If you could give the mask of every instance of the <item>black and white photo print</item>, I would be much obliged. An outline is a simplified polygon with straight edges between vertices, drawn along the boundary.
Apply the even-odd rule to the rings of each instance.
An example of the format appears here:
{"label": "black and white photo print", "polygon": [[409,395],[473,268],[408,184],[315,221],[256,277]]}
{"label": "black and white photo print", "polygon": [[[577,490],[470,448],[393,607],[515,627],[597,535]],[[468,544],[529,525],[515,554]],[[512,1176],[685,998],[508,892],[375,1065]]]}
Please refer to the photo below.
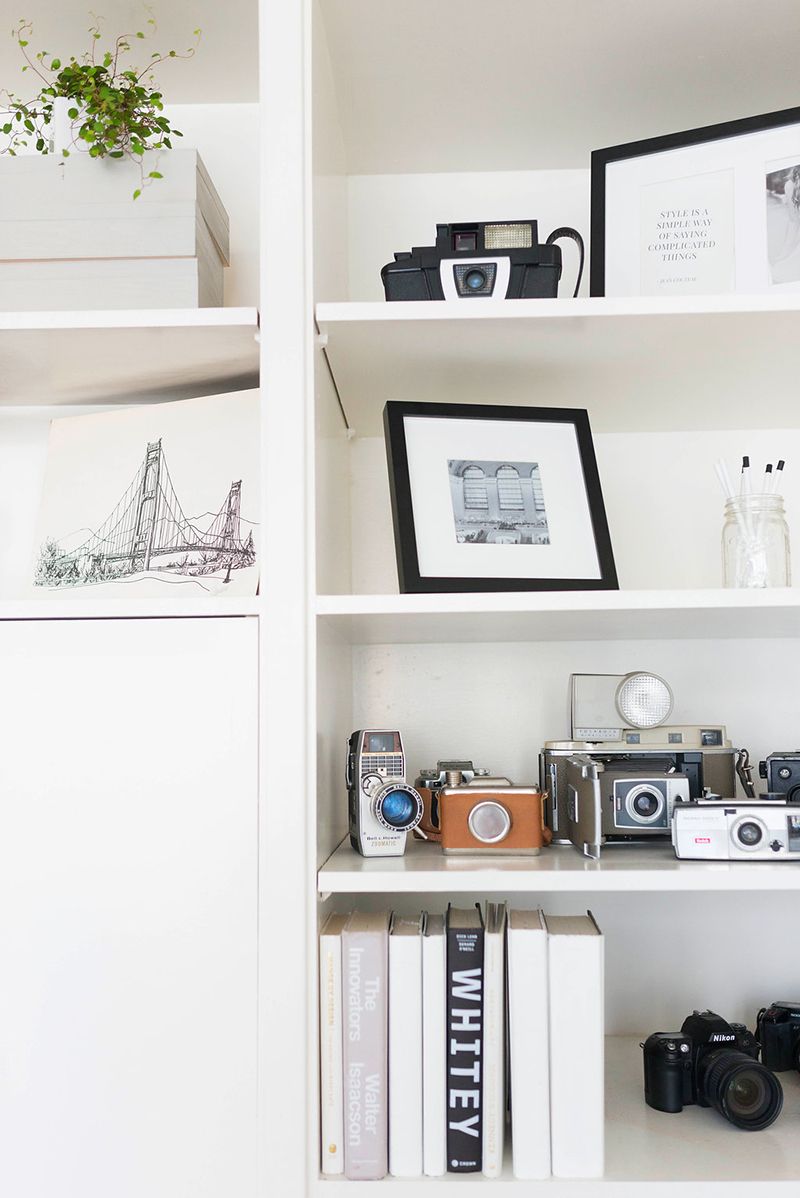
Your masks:
{"label": "black and white photo print", "polygon": [[448,460],[448,467],[456,537],[458,542],[518,545],[548,545],[550,540],[539,464],[535,462],[512,462],[473,460]]}
{"label": "black and white photo print", "polygon": [[776,284],[800,281],[800,162],[775,170],[768,170],[766,174],[766,193],[767,249],[771,282]]}

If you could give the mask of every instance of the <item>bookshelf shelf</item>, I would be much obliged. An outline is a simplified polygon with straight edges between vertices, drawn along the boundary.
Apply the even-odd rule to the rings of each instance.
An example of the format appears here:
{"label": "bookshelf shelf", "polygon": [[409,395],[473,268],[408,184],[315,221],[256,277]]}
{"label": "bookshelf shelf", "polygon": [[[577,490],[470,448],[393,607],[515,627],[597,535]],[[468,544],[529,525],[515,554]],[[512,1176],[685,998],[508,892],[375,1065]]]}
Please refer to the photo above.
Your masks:
{"label": "bookshelf shelf", "polygon": [[152,398],[166,400],[258,386],[258,314],[255,308],[201,308],[63,312],[0,312],[0,405],[43,405],[130,402]]}
{"label": "bookshelf shelf", "polygon": [[515,1183],[508,1159],[502,1178],[494,1181],[479,1175],[354,1183],[338,1178],[317,1178],[316,1193],[330,1198],[350,1192],[375,1196],[386,1192],[394,1198],[412,1198],[427,1186],[439,1198],[457,1198],[469,1184],[480,1186],[482,1194],[510,1194],[509,1185],[523,1186],[525,1194],[538,1193],[559,1198],[596,1198],[622,1195],[626,1198],[639,1198],[648,1182],[647,1193],[662,1198],[683,1195],[731,1195],[735,1198],[759,1198],[763,1194],[788,1195],[796,1191],[796,1132],[800,1111],[800,1078],[795,1074],[780,1074],[785,1097],[783,1113],[771,1128],[751,1136],[734,1129],[712,1108],[687,1107],[680,1115],[669,1115],[649,1109],[643,1099],[640,1037],[608,1037],[606,1041],[607,1095],[606,1128],[606,1173],[602,1179],[575,1181],[552,1179],[547,1181]]}
{"label": "bookshelf shelf", "polygon": [[365,859],[354,851],[347,840],[342,842],[318,872],[319,893],[374,894],[451,894],[461,892],[500,895],[515,893],[682,892],[800,891],[800,869],[790,862],[739,863],[678,861],[670,846],[615,846],[605,849],[599,861],[590,861],[571,846],[549,847],[533,858],[497,858],[490,862],[486,858],[446,856],[435,846],[416,841],[409,842],[404,856],[390,859]]}
{"label": "bookshelf shelf", "polygon": [[376,595],[320,595],[317,599],[317,615],[346,642],[376,644],[556,640],[787,637],[800,635],[800,587],[762,591],[709,589],[691,590],[656,590],[499,594]]}
{"label": "bookshelf shelf", "polygon": [[[474,306],[429,302],[318,303],[317,321],[350,425],[360,437],[380,435],[383,405],[389,397],[435,402],[449,393],[467,402],[587,407],[594,432],[797,427],[791,357],[800,331],[800,296],[740,296],[610,299],[509,300],[476,313]],[[689,378],[709,381],[699,389],[684,385]]]}
{"label": "bookshelf shelf", "polygon": [[74,599],[60,599],[34,598],[18,600],[0,600],[0,621],[168,618],[204,618],[258,616],[260,609],[259,597],[175,599],[171,601],[164,599],[94,599],[81,597]]}

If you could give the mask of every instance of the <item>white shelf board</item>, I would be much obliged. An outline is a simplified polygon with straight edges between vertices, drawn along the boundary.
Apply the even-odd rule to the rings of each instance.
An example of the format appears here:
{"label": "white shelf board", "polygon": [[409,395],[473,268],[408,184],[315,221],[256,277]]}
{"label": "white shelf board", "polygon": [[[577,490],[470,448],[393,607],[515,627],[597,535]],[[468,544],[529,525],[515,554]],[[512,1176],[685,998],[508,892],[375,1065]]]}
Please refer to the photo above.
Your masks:
{"label": "white shelf board", "polygon": [[570,845],[545,847],[537,857],[494,857],[445,855],[436,845],[411,839],[402,858],[363,858],[344,840],[318,872],[319,893],[397,894],[402,893],[450,894],[456,892],[496,894],[521,893],[651,891],[659,892],[800,891],[800,862],[699,862],[678,860],[669,844],[639,846],[619,845],[604,848],[598,861],[588,859]]}
{"label": "white shelf board", "polygon": [[700,590],[594,591],[402,595],[318,595],[317,614],[341,638],[354,644],[535,641],[539,640],[769,638],[800,636],[800,588],[758,590],[709,588]]}
{"label": "white shelf board", "polygon": [[[800,1077],[794,1072],[779,1075],[784,1092],[784,1110],[771,1128],[753,1135],[734,1128],[712,1108],[688,1107],[682,1113],[669,1114],[649,1109],[643,1096],[641,1037],[607,1037],[606,1042],[606,1173],[602,1179],[575,1181],[552,1179],[542,1182],[513,1182],[509,1152],[502,1178],[495,1181],[476,1174],[405,1180],[391,1178],[376,1182],[350,1182],[337,1177],[316,1179],[316,1193],[333,1198],[346,1192],[374,1198],[387,1192],[395,1198],[413,1197],[429,1186],[436,1198],[457,1198],[470,1185],[480,1186],[482,1194],[511,1193],[507,1186],[515,1184],[521,1193],[551,1195],[555,1198],[642,1198],[644,1183],[648,1183],[646,1193],[653,1198],[697,1198],[701,1195],[758,1198],[763,1194],[798,1194],[797,1129],[800,1124]],[[687,1012],[676,1012],[676,1021],[679,1025]]]}
{"label": "white shelf board", "polygon": [[478,302],[325,303],[317,305],[317,321],[349,423],[359,436],[380,435],[384,402],[394,399],[588,408],[594,431],[648,431],[797,426],[800,416],[796,395],[796,356],[800,330],[800,296],[758,296],[741,296],[610,299],[511,300],[481,308]]}
{"label": "white shelf board", "polygon": [[154,599],[142,598],[94,599],[81,596],[77,598],[36,598],[13,600],[0,600],[0,621],[115,619],[148,618],[224,617],[257,616],[261,609],[261,600],[257,597],[218,597]]}
{"label": "white shelf board", "polygon": [[258,386],[258,314],[255,308],[200,308],[65,312],[0,312],[0,404],[14,405],[131,402],[146,399],[173,399]]}
{"label": "white shelf board", "polygon": [[[532,0],[442,0],[321,0],[325,38],[331,54],[347,167],[350,174],[509,170],[586,166],[592,149],[793,106],[797,101],[795,48],[800,38],[800,12],[794,0],[761,0],[757,20],[746,0],[675,0],[667,6],[618,0],[560,0],[558,5]],[[481,213],[466,213],[464,219],[482,219]],[[537,216],[536,211],[508,216]],[[685,43],[691,28],[691,50]]]}

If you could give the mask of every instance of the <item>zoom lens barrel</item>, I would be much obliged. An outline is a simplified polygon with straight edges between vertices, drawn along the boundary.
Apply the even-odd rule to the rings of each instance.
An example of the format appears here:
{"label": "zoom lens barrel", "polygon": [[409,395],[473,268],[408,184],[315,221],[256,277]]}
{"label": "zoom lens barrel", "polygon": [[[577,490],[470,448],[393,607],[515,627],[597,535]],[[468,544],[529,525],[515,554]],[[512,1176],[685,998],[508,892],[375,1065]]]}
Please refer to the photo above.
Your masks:
{"label": "zoom lens barrel", "polygon": [[745,1053],[730,1049],[722,1049],[705,1056],[701,1068],[701,1080],[708,1102],[733,1125],[745,1130],[761,1130],[771,1125],[780,1113],[783,1105],[783,1092],[780,1082],[770,1070]]}

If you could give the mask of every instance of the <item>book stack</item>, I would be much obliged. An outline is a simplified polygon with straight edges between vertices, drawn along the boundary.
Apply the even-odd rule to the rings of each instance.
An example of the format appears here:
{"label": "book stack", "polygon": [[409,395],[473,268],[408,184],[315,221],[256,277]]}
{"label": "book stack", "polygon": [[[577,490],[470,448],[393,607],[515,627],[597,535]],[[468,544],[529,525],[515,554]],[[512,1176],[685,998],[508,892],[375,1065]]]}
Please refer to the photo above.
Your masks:
{"label": "book stack", "polygon": [[423,913],[412,916],[357,912],[330,915],[320,934],[321,1153],[323,1174],[342,1174],[352,1180],[472,1173],[501,1177],[508,1130],[513,1177],[524,1179],[599,1177],[604,1165],[603,937],[591,915],[550,917],[538,910],[509,910],[505,903],[487,903],[485,909],[448,907],[446,915]]}

